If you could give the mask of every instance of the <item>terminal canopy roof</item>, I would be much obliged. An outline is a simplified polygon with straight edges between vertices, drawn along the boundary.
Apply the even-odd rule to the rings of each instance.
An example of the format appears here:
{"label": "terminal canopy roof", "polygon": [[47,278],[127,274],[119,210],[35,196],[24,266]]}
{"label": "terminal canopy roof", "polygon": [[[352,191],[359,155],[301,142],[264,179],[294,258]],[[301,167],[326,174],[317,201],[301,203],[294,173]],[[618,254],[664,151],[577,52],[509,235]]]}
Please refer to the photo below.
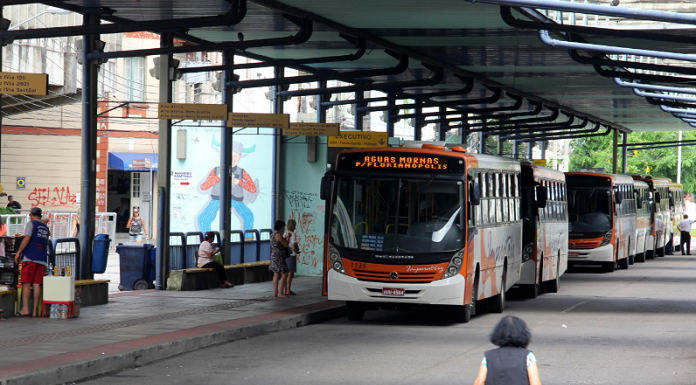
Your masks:
{"label": "terminal canopy roof", "polygon": [[[412,93],[462,89],[462,82],[454,73],[475,79],[475,89],[464,98],[480,98],[492,94],[486,87],[503,87],[504,91],[544,105],[624,131],[689,130],[691,125],[662,110],[655,99],[637,95],[632,88],[619,86],[613,78],[600,75],[594,64],[575,61],[567,49],[542,43],[538,29],[515,28],[503,19],[501,5],[459,0],[379,0],[326,1],[308,0],[254,0],[248,2],[246,16],[237,25],[181,29],[176,37],[196,43],[214,42],[219,43],[283,37],[297,33],[299,27],[283,14],[313,21],[313,33],[307,42],[295,45],[251,48],[237,54],[257,57],[300,59],[349,54],[356,51],[356,46],[338,34],[366,39],[366,53],[359,60],[306,65],[317,70],[349,71],[395,67],[399,60],[386,53],[385,49],[410,56],[408,69],[399,74],[372,78],[376,82],[393,82],[433,77],[432,66],[445,69],[445,78],[438,85],[404,90]],[[659,49],[675,53],[694,53],[696,44],[657,41],[645,38],[652,31],[691,38],[696,35],[691,26],[671,24],[667,27],[646,21],[637,21],[619,17],[511,7],[513,19],[540,23],[586,25],[588,29],[571,33],[550,30],[549,39],[641,49]],[[94,8],[110,10],[101,18],[118,23],[189,18],[226,14],[238,0],[142,0],[136,1],[108,0],[43,1],[48,5],[76,10]],[[575,52],[587,61],[594,59],[649,62],[655,65],[689,67],[687,62],[608,53],[580,49]],[[686,80],[676,84],[682,87],[689,84],[688,75],[672,75],[663,67],[661,72],[603,64],[600,69],[660,76],[682,76]],[[471,108],[488,108],[513,104],[514,100],[504,95],[497,103],[467,106]],[[609,36],[592,32],[592,27],[624,31],[621,36]],[[676,85],[661,78],[639,80],[622,77],[623,81],[641,81],[665,85]],[[689,110],[688,103],[662,100],[669,107]],[[617,8],[641,6],[638,1],[623,0]],[[609,0],[591,3],[609,7]],[[449,96],[436,99],[442,101],[454,98]],[[538,116],[549,115],[548,109]],[[525,105],[520,111],[531,110]]]}

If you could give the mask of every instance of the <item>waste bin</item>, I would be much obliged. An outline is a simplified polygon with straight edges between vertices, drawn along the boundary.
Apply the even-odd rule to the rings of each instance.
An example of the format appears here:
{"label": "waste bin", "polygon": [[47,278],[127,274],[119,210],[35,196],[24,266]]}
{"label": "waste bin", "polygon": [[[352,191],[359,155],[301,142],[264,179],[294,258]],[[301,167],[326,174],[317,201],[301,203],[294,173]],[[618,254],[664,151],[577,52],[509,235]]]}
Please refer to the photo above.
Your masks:
{"label": "waste bin", "polygon": [[116,251],[119,255],[120,261],[120,279],[119,290],[124,291],[139,290],[143,290],[147,289],[151,286],[151,282],[148,282],[148,263],[151,257],[151,252],[154,246],[149,244],[143,244],[135,242],[128,242],[117,245]]}
{"label": "waste bin", "polygon": [[109,238],[108,234],[99,234],[94,237],[93,242],[92,269],[92,273],[99,274],[103,274],[107,268],[108,254],[111,240]]}

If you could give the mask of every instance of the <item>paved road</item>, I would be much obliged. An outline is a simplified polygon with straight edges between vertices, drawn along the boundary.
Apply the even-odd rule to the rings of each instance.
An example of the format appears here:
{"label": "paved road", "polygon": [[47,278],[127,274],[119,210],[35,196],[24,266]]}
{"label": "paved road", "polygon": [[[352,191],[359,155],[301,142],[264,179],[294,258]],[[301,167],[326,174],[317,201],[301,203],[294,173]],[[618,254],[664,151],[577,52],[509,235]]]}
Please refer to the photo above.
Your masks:
{"label": "paved road", "polygon": [[[632,266],[629,270],[606,273],[587,267],[567,272],[562,279],[561,293],[546,293],[534,300],[518,299],[511,291],[506,313],[524,318],[534,333],[531,348],[538,358],[543,384],[696,384],[696,321],[696,258],[675,255]],[[344,318],[321,324],[261,336],[194,352],[148,366],[121,372],[89,382],[96,384],[188,384],[192,383],[281,384],[460,384],[473,383],[484,351],[493,347],[486,338],[501,315],[489,314],[477,316],[467,324],[454,324],[446,322],[446,314],[432,308],[419,311],[388,311],[368,312],[364,322],[349,322]]]}

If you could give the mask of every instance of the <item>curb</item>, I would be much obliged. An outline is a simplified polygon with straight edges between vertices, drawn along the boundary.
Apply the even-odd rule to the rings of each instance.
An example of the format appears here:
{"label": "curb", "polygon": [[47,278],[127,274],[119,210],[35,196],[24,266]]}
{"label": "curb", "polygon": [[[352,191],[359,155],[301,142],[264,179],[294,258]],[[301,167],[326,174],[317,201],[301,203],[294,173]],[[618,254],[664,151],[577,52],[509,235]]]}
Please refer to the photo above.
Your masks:
{"label": "curb", "polygon": [[[46,385],[70,383],[75,382],[121,370],[140,367],[154,362],[181,354],[208,347],[273,332],[324,322],[345,316],[345,306],[336,304],[320,309],[249,324],[177,339],[133,349],[126,349],[114,354],[72,361],[65,364],[52,366],[0,379],[0,385]],[[101,347],[96,350],[105,350]]]}

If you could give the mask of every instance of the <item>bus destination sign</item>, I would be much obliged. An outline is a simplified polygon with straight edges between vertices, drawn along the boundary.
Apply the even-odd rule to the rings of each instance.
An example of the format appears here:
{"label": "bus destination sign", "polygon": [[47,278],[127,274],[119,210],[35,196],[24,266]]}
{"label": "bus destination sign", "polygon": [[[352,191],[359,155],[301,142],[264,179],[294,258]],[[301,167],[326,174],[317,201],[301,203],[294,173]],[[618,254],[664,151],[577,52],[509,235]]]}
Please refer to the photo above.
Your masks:
{"label": "bus destination sign", "polygon": [[445,173],[459,173],[464,171],[464,160],[459,158],[426,154],[402,153],[392,153],[364,153],[344,154],[340,156],[338,169],[351,170],[371,170],[394,171],[415,171]]}

